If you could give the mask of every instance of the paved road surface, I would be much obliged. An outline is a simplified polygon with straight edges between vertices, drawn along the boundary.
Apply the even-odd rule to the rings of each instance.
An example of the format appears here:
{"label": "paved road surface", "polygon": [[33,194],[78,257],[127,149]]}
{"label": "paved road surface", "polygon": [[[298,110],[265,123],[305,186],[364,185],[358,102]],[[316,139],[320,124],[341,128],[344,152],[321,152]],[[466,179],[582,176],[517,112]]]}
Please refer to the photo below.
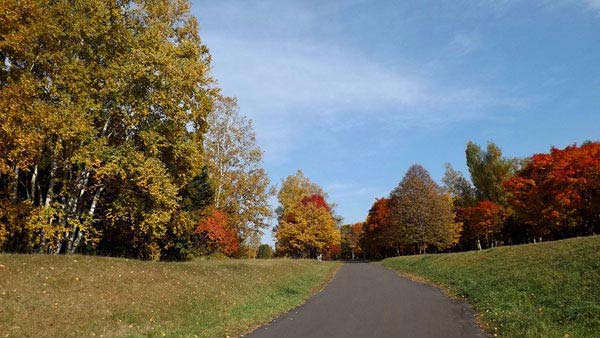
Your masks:
{"label": "paved road surface", "polygon": [[339,338],[382,338],[386,337],[427,338],[476,338],[486,337],[474,322],[474,313],[470,306],[462,302],[449,299],[439,290],[430,286],[410,281],[379,265],[364,263],[348,263],[342,267],[324,291],[314,296],[304,305],[260,328],[245,337],[254,338]]}

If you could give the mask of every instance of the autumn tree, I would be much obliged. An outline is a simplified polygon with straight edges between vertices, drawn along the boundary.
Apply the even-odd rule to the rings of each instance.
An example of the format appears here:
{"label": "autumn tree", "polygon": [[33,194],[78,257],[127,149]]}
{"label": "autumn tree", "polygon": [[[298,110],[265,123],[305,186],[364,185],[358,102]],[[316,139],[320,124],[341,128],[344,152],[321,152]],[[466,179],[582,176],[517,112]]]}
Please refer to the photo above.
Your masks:
{"label": "autumn tree", "polygon": [[230,225],[227,214],[213,207],[211,207],[206,213],[205,217],[201,219],[195,231],[195,232],[198,237],[196,244],[200,251],[204,254],[211,254],[219,252],[229,256],[233,255],[239,248],[240,241],[236,229]]}
{"label": "autumn tree", "polygon": [[279,255],[308,258],[313,258],[320,254],[326,254],[332,256],[339,254],[341,238],[336,219],[333,214],[329,203],[326,202],[322,188],[312,182],[299,170],[296,175],[288,176],[283,182],[278,195],[280,205],[279,210],[280,215],[278,224],[275,230],[276,244],[276,250]]}
{"label": "autumn tree", "polygon": [[340,229],[341,237],[341,254],[343,258],[350,259],[355,259],[361,257],[363,253],[361,244],[361,240],[363,236],[363,223],[359,221],[359,223],[343,225]]}
{"label": "autumn tree", "polygon": [[460,208],[457,213],[456,220],[462,224],[462,232],[460,242],[463,249],[477,249],[496,247],[500,239],[503,226],[507,215],[505,210],[502,206],[490,201],[483,201],[478,203],[473,207]]}
{"label": "autumn tree", "polygon": [[530,240],[534,238],[557,239],[575,236],[592,234],[600,232],[600,142],[589,142],[580,146],[574,145],[562,149],[552,148],[549,154],[535,154],[516,175],[506,182],[505,186],[509,194],[509,204],[515,211],[519,221],[528,229]]}
{"label": "autumn tree", "polygon": [[338,227],[336,221],[331,213],[328,209],[310,201],[306,203],[298,203],[291,207],[287,208],[282,217],[276,232],[277,243],[276,248],[280,255],[288,255],[294,257],[309,258],[313,258],[329,250],[339,248],[341,239]]}
{"label": "autumn tree", "polygon": [[386,235],[390,226],[390,211],[388,206],[389,200],[385,198],[377,198],[370,209],[366,220],[363,225],[363,233],[361,237],[361,247],[363,252],[370,258],[379,258],[387,256],[388,253],[395,254],[395,251],[392,246],[393,245],[389,238]]}
{"label": "autumn tree", "polygon": [[204,148],[210,174],[210,178],[214,188],[214,205],[227,213],[231,224],[235,227],[242,241],[257,246],[261,231],[268,226],[267,220],[273,215],[269,203],[269,199],[275,192],[265,171],[262,167],[262,161],[263,151],[258,147],[251,120],[240,114],[237,101],[233,98],[219,96],[216,102],[215,108],[208,116],[207,122],[209,127],[204,139]]}
{"label": "autumn tree", "polygon": [[279,204],[277,211],[278,216],[281,217],[286,209],[292,207],[301,202],[301,200],[310,195],[318,195],[326,199],[327,195],[320,186],[310,181],[301,170],[298,170],[295,175],[290,175],[283,180],[277,196]]}
{"label": "autumn tree", "polygon": [[402,248],[410,248],[424,254],[429,247],[438,250],[443,250],[451,246],[457,239],[459,227],[455,222],[452,207],[452,200],[448,194],[432,180],[426,169],[419,165],[413,165],[409,169],[399,185],[391,192],[388,205],[390,210],[390,225],[386,235],[399,253]]}
{"label": "autumn tree", "polygon": [[169,238],[181,238],[180,234],[193,232],[195,220],[181,196],[188,185],[203,174],[202,146],[207,117],[217,90],[210,75],[210,54],[201,41],[196,20],[190,13],[190,3],[184,0],[158,1],[27,1],[7,0],[0,3],[0,112],[0,203],[3,209],[2,224],[11,228],[4,247],[28,252],[71,253],[82,250],[152,259],[165,255],[165,247],[174,248]]}

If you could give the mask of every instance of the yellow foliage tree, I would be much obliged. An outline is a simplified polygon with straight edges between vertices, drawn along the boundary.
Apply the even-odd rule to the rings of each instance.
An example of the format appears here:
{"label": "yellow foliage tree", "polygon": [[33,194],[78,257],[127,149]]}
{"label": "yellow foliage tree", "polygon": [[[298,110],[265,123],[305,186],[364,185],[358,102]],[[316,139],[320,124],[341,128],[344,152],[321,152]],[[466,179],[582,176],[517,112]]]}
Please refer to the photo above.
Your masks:
{"label": "yellow foliage tree", "polygon": [[280,205],[277,211],[279,217],[281,217],[286,209],[294,206],[298,203],[305,197],[311,195],[319,195],[326,199],[327,196],[319,185],[311,182],[304,174],[301,170],[298,170],[295,175],[290,175],[283,181],[277,197],[279,201]]}
{"label": "yellow foliage tree", "polygon": [[321,195],[312,195],[290,206],[285,209],[276,232],[277,243],[276,247],[278,254],[288,256],[304,258],[314,258],[326,251],[330,251],[340,246],[341,236],[336,221],[329,208],[326,204],[317,202],[311,197],[318,196],[323,201]]}
{"label": "yellow foliage tree", "polygon": [[167,251],[180,251],[166,256],[185,257],[185,237],[192,234],[192,225],[205,200],[210,200],[203,170],[202,147],[207,125],[206,119],[218,90],[210,74],[210,54],[200,38],[197,21],[191,14],[189,0],[142,1],[134,0],[114,1],[92,0],[55,1],[39,0],[2,0],[0,4],[0,144],[0,221],[7,234],[0,250],[23,252],[69,253],[94,251],[105,254],[155,259],[164,257]]}

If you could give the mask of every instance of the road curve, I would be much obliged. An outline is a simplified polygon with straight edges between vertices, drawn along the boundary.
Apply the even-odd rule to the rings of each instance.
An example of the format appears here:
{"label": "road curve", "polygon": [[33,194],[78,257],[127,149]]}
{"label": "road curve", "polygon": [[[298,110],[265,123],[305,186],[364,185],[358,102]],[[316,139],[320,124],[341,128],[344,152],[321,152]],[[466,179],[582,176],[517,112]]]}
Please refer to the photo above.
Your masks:
{"label": "road curve", "polygon": [[326,289],[313,297],[305,304],[280,317],[269,324],[264,326],[245,336],[251,338],[339,338],[382,338],[386,337],[411,338],[478,338],[487,337],[477,326],[474,321],[474,312],[468,304],[447,298],[439,289],[404,278],[379,265],[366,263],[346,263],[337,273]]}

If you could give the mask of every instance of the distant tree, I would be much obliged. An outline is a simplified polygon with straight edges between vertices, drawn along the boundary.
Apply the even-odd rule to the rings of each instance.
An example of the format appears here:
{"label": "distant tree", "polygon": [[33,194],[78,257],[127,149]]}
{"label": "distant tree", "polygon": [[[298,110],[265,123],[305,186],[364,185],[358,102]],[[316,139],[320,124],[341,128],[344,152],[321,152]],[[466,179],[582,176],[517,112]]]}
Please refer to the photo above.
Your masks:
{"label": "distant tree", "polygon": [[273,257],[273,251],[270,245],[266,244],[261,244],[258,249],[257,253],[256,258],[261,259],[269,259]]}
{"label": "distant tree", "polygon": [[390,233],[390,211],[388,206],[389,200],[385,198],[378,198],[374,203],[370,209],[366,220],[363,225],[363,234],[361,240],[361,247],[363,252],[370,258],[380,258],[386,256],[391,249],[393,255],[395,252],[392,243],[385,233]]}
{"label": "distant tree", "polygon": [[457,239],[459,227],[455,222],[451,199],[431,178],[428,172],[421,165],[413,165],[409,169],[399,185],[391,192],[388,205],[390,210],[390,225],[388,235],[393,245],[399,249],[403,247],[415,248],[419,253],[425,253],[428,248],[443,250],[451,246]]}
{"label": "distant tree", "polygon": [[[301,170],[298,170],[295,175],[291,175],[282,181],[281,187],[277,195],[279,203],[277,211],[278,216],[281,217],[286,209],[292,207],[301,202],[301,200],[310,195],[316,195],[320,196],[324,199],[326,199],[327,195],[320,186],[310,181]],[[327,208],[330,208],[329,203]]]}
{"label": "distant tree", "polygon": [[345,225],[340,228],[341,238],[341,257],[348,259],[353,258],[355,259],[361,257],[363,253],[361,244],[361,240],[363,236],[363,223],[362,222],[358,223]]}
{"label": "distant tree", "polygon": [[452,196],[455,208],[469,207],[475,205],[477,201],[475,190],[470,181],[464,177],[464,176],[460,171],[456,171],[448,162],[445,166],[446,170],[443,179],[444,187],[449,194]]}
{"label": "distant tree", "polygon": [[338,241],[338,243],[328,246],[323,249],[322,258],[324,260],[335,260],[340,258],[341,252],[341,245]]}
{"label": "distant tree", "polygon": [[478,249],[494,247],[498,244],[507,214],[502,206],[490,201],[483,201],[472,207],[459,208],[457,215],[456,220],[462,223],[462,234],[460,240],[463,249]]}
{"label": "distant tree", "polygon": [[466,150],[466,157],[467,163],[473,184],[475,188],[475,193],[478,201],[483,201],[488,200],[501,205],[506,205],[506,198],[503,184],[515,173],[518,168],[518,161],[515,159],[503,157],[501,149],[494,142],[489,142],[485,151],[478,145],[472,142],[468,142]]}
{"label": "distant tree", "polygon": [[323,205],[319,202],[322,198],[315,198],[311,195],[305,197],[298,202],[285,208],[276,231],[275,236],[277,240],[276,248],[278,255],[287,255],[295,257],[308,258],[313,258],[321,254],[326,254],[332,255],[339,253],[340,241],[340,234],[336,221],[327,205]]}
{"label": "distant tree", "polygon": [[214,187],[214,203],[215,207],[227,213],[230,224],[235,227],[241,240],[250,245],[257,246],[260,238],[261,230],[268,226],[267,221],[273,215],[268,199],[276,194],[266,172],[262,167],[262,160],[263,152],[256,143],[256,139],[251,120],[240,114],[236,99],[219,96],[216,101],[214,110],[208,115],[207,122],[209,126],[204,141],[205,158],[208,164],[209,175]]}
{"label": "distant tree", "polygon": [[564,149],[552,148],[549,154],[535,154],[515,176],[506,182],[505,186],[509,194],[509,204],[515,211],[519,221],[523,223],[529,230],[530,236],[534,238],[558,239],[568,237],[598,233],[600,229],[600,142],[588,142],[581,146],[573,145]]}

